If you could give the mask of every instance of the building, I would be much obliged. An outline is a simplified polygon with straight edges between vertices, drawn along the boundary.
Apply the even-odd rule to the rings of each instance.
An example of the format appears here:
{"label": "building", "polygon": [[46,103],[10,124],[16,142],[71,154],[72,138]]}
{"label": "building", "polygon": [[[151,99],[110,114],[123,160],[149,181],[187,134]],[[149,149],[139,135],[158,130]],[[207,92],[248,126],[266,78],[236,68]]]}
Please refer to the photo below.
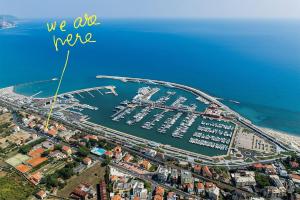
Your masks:
{"label": "building", "polygon": [[243,171],[241,172],[240,172],[232,174],[232,177],[237,187],[251,186],[255,186],[256,184],[255,177],[255,173],[252,171]]}
{"label": "building", "polygon": [[27,165],[21,164],[17,166],[16,165],[16,169],[22,173],[26,173],[32,169],[33,168]]}
{"label": "building", "polygon": [[278,175],[271,175],[269,176],[273,185],[277,187],[280,192],[280,196],[282,197],[286,195],[286,189],[282,183]]}
{"label": "building", "polygon": [[107,190],[105,181],[101,181],[98,185],[97,190],[97,197],[98,197],[97,199],[105,200],[109,199],[107,197]]}
{"label": "building", "polygon": [[266,174],[273,175],[275,175],[277,173],[273,165],[269,164],[271,165],[264,165],[264,169]]}
{"label": "building", "polygon": [[129,192],[131,189],[131,185],[130,183],[126,183],[118,181],[117,181],[113,183],[113,191],[114,193],[118,193],[120,194]]}
{"label": "building", "polygon": [[126,161],[127,163],[132,161],[133,160],[133,156],[128,153],[127,153],[123,159],[125,163]]}
{"label": "building", "polygon": [[300,175],[296,174],[290,174],[290,176],[295,184],[300,184]]}
{"label": "building", "polygon": [[133,181],[132,184],[132,192],[131,199],[133,199],[133,200],[138,198],[140,200],[147,200],[148,194],[147,189],[144,188],[144,183],[140,181]]}
{"label": "building", "polygon": [[198,182],[196,185],[196,193],[199,195],[204,195],[205,191],[204,184],[202,182]]}
{"label": "building", "polygon": [[116,160],[121,160],[122,158],[122,150],[121,146],[116,146],[113,150],[113,154]]}
{"label": "building", "polygon": [[93,140],[98,141],[98,137],[96,135],[92,135],[88,134],[89,135],[84,136],[84,140],[85,139],[89,141],[89,140]]}
{"label": "building", "polygon": [[86,156],[83,160],[83,162],[84,164],[89,166],[90,164],[91,166],[92,162],[91,158],[87,157]]}
{"label": "building", "polygon": [[44,190],[40,190],[40,191],[36,193],[36,197],[39,199],[45,199],[47,196],[46,192]]}
{"label": "building", "polygon": [[278,188],[274,186],[268,186],[264,188],[263,193],[264,197],[272,199],[279,198],[283,197],[282,191]]}
{"label": "building", "polygon": [[190,194],[194,194],[194,184],[193,183],[189,183],[185,185],[185,187],[186,191]]}
{"label": "building", "polygon": [[193,183],[193,178],[191,172],[186,170],[181,170],[181,184],[184,185],[191,183]]}
{"label": "building", "polygon": [[210,178],[212,178],[212,174],[208,166],[204,166],[202,169],[202,172],[203,176]]}
{"label": "building", "polygon": [[252,168],[259,171],[263,169],[264,168],[263,164],[259,163],[256,163],[252,165]]}
{"label": "building", "polygon": [[122,200],[121,196],[118,194],[116,195],[115,195],[110,199],[113,200]]}
{"label": "building", "polygon": [[28,156],[33,157],[40,157],[41,155],[45,150],[45,149],[41,147],[30,151],[28,154]]}
{"label": "building", "polygon": [[194,173],[201,174],[201,169],[202,169],[201,165],[195,165],[194,168]]}
{"label": "building", "polygon": [[207,193],[210,199],[214,200],[218,200],[220,195],[220,189],[214,184],[210,182],[206,182],[205,185],[205,190]]}
{"label": "building", "polygon": [[150,157],[155,157],[157,155],[157,151],[156,151],[152,149],[148,149],[145,151],[145,155],[149,156]]}
{"label": "building", "polygon": [[171,172],[170,179],[172,183],[177,183],[178,181],[178,170],[176,169],[171,169]]}
{"label": "building", "polygon": [[280,176],[284,177],[288,177],[288,174],[286,170],[279,170],[279,172]]}
{"label": "building", "polygon": [[167,199],[168,200],[176,200],[177,198],[176,194],[173,192],[168,192]]}
{"label": "building", "polygon": [[164,191],[165,192],[163,187],[159,186],[157,186],[155,190],[155,197],[156,195],[158,199],[163,199],[164,195]]}
{"label": "building", "polygon": [[38,166],[39,165],[48,160],[48,158],[44,157],[35,157],[33,158],[26,161],[26,162],[29,166],[34,167]]}
{"label": "building", "polygon": [[49,136],[54,137],[57,135],[57,130],[54,128],[49,129],[51,130],[46,131],[46,132]]}
{"label": "building", "polygon": [[39,184],[43,176],[41,172],[37,172],[33,174],[29,177],[29,180],[35,185]]}
{"label": "building", "polygon": [[67,158],[66,154],[65,154],[58,150],[56,150],[49,153],[49,155],[50,157],[55,158],[61,160],[59,159],[63,159]]}
{"label": "building", "polygon": [[157,176],[158,181],[162,182],[166,182],[168,178],[169,172],[169,170],[168,169],[163,167],[159,167],[158,171]]}
{"label": "building", "polygon": [[70,198],[75,199],[85,200],[88,199],[88,193],[84,191],[79,188],[75,188],[70,195]]}
{"label": "building", "polygon": [[147,160],[142,160],[144,161],[140,162],[140,166],[145,169],[148,170],[150,169],[151,165],[151,163]]}
{"label": "building", "polygon": [[53,143],[48,141],[44,141],[42,144],[42,148],[43,147],[48,150],[53,150],[54,148],[54,144]]}
{"label": "building", "polygon": [[163,197],[159,195],[155,195],[153,199],[154,200],[163,200]]}
{"label": "building", "polygon": [[71,155],[72,153],[72,151],[70,147],[65,145],[63,146],[62,147],[62,151],[68,155]]}
{"label": "building", "polygon": [[82,199],[82,200],[95,198],[96,194],[95,190],[93,188],[90,184],[84,183],[82,183],[79,185],[71,192],[70,197],[71,198],[78,199]]}
{"label": "building", "polygon": [[289,163],[292,169],[293,168],[294,169],[299,167],[299,163],[295,161],[290,161],[290,163]]}

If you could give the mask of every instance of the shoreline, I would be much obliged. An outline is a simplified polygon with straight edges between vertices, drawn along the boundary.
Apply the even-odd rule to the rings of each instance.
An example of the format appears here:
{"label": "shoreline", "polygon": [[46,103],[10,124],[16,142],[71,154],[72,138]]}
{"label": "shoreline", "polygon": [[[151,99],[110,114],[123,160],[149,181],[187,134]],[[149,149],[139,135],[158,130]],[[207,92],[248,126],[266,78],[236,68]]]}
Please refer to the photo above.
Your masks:
{"label": "shoreline", "polygon": [[295,135],[295,134],[278,130],[270,128],[264,127],[258,127],[262,130],[267,134],[275,138],[276,138],[286,144],[290,146],[291,146],[291,143],[297,146],[299,149],[300,151],[300,136]]}
{"label": "shoreline", "polygon": [[[281,141],[285,144],[289,146],[292,146],[292,148],[300,150],[300,136],[295,135],[295,134],[278,130],[270,128],[257,126],[255,125],[257,127],[270,136],[277,139],[277,140]],[[23,98],[28,96],[17,93],[14,88],[15,88],[15,86],[12,86],[8,87],[0,89],[0,92],[2,89],[2,93],[4,90],[6,93],[10,93],[20,97]],[[222,103],[218,102],[215,98],[211,96],[206,94],[207,93],[200,92],[202,97],[206,98],[213,102],[217,102],[226,108],[230,111],[232,111],[230,107],[222,105]],[[97,76],[97,78],[108,78],[108,76],[101,76]],[[117,77],[117,79],[122,80],[122,78],[127,78],[125,77]],[[237,113],[240,118],[240,116],[237,112],[234,112],[236,115]],[[164,82],[170,84],[172,83],[166,82]],[[161,81],[157,81],[160,82],[161,85]],[[115,75],[114,78],[116,78]]]}

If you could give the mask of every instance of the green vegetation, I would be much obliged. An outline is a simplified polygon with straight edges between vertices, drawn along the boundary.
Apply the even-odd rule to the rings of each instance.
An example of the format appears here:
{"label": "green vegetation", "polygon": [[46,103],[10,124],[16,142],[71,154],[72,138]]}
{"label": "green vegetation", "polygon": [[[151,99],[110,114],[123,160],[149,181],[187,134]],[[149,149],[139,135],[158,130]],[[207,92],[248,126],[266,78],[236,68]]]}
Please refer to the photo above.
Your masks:
{"label": "green vegetation", "polygon": [[148,146],[144,144],[137,144],[137,146],[144,148],[146,148]]}
{"label": "green vegetation", "polygon": [[103,139],[104,140],[99,140],[97,143],[98,146],[105,149],[110,150],[112,150],[115,146],[115,145],[108,143],[107,142],[107,141]]}
{"label": "green vegetation", "polygon": [[101,164],[102,167],[109,165],[112,159],[108,156],[105,156],[105,162],[104,160]]}
{"label": "green vegetation", "polygon": [[30,151],[32,147],[45,141],[47,139],[45,138],[41,138],[39,139],[34,141],[28,144],[21,147],[20,146],[19,152],[25,154],[26,154]]}
{"label": "green vegetation", "polygon": [[198,163],[202,163],[202,161],[200,160],[194,159],[194,162]]}
{"label": "green vegetation", "polygon": [[138,163],[139,159],[134,155],[133,154],[133,158],[131,162],[134,163]]}
{"label": "green vegetation", "polygon": [[78,148],[78,153],[77,151],[78,156],[83,157],[87,157],[85,156],[89,155],[89,149],[86,147],[83,146]]}
{"label": "green vegetation", "polygon": [[156,171],[158,167],[157,166],[152,164],[150,168],[149,169],[150,172],[155,172]]}
{"label": "green vegetation", "polygon": [[68,163],[64,168],[60,169],[53,174],[46,176],[42,181],[42,183],[46,184],[46,186],[47,188],[56,187],[58,186],[63,187],[64,185],[60,183],[57,179],[60,178],[64,179],[62,180],[66,180],[68,179],[74,175],[73,169],[76,165],[75,161],[74,163]]}
{"label": "green vegetation", "polygon": [[231,160],[233,158],[229,155],[223,158],[226,160]]}
{"label": "green vegetation", "polygon": [[152,188],[151,187],[151,183],[146,181],[144,181],[144,186],[148,191],[149,192],[150,192]]}
{"label": "green vegetation", "polygon": [[51,150],[47,150],[45,151],[40,155],[43,157],[47,157],[49,155],[50,151]]}
{"label": "green vegetation", "polygon": [[160,153],[165,153],[162,149],[158,148],[155,149],[155,150]]}
{"label": "green vegetation", "polygon": [[271,185],[270,180],[270,179],[267,175],[259,173],[256,173],[255,175],[255,179],[259,188],[263,188],[267,186],[270,186]]}
{"label": "green vegetation", "polygon": [[34,192],[34,188],[25,180],[24,180],[22,176],[20,176],[13,172],[13,173],[8,174],[5,176],[0,178],[0,199],[9,200],[23,200],[28,198]]}
{"label": "green vegetation", "polygon": [[8,136],[13,132],[10,127],[11,127],[11,123],[9,122],[5,122],[7,123],[0,124],[0,131],[1,137],[6,137]]}
{"label": "green vegetation", "polygon": [[62,149],[62,145],[61,144],[57,144],[54,146],[54,150],[58,150],[61,151]]}

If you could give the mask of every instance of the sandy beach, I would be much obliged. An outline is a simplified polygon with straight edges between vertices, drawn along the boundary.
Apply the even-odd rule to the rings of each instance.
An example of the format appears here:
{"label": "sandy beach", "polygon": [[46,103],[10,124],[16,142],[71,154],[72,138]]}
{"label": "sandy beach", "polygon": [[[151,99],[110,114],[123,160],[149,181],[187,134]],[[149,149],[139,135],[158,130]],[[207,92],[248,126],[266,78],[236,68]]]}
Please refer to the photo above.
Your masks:
{"label": "sandy beach", "polygon": [[276,138],[286,144],[291,145],[291,143],[295,146],[299,148],[300,151],[300,137],[298,136],[293,135],[289,133],[284,132],[268,128],[260,127],[258,127],[266,133],[275,138]]}

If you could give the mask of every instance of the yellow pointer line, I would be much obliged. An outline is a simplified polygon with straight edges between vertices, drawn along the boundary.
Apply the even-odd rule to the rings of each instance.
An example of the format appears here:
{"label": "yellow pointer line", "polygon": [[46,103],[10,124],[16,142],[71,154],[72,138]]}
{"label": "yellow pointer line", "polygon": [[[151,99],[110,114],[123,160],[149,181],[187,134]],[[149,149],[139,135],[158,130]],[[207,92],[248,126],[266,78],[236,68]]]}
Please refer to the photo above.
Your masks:
{"label": "yellow pointer line", "polygon": [[57,89],[55,95],[54,94],[54,99],[51,104],[50,111],[48,115],[47,121],[46,123],[46,127],[44,128],[48,129],[50,118],[55,104],[57,99],[58,94],[61,84],[66,68],[68,63],[69,55],[69,51],[68,49],[67,54],[65,64],[61,75]]}

